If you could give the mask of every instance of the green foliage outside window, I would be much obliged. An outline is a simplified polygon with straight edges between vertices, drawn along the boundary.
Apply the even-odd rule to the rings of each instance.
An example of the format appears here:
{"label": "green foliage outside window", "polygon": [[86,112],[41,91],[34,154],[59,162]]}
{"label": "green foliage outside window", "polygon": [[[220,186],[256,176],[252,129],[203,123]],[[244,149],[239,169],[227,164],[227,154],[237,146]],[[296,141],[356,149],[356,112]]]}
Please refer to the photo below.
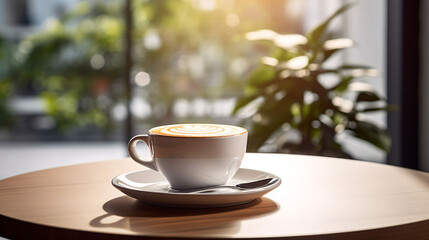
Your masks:
{"label": "green foliage outside window", "polygon": [[[124,94],[123,71],[124,13],[122,1],[95,2],[83,1],[75,9],[58,19],[49,20],[44,29],[23,39],[6,57],[4,50],[8,50],[5,44],[0,44],[0,59],[3,72],[0,76],[0,109],[6,117],[7,98],[22,89],[31,86],[43,100],[46,112],[55,119],[57,130],[67,130],[74,127],[91,126],[107,130],[114,128],[115,121],[111,118],[113,109],[117,104],[125,104]],[[194,6],[192,1],[148,1],[134,0],[133,5],[133,70],[131,78],[141,71],[149,73],[152,80],[143,90],[134,84],[133,89],[148,101],[153,110],[146,122],[156,124],[172,122],[172,107],[176,98],[192,99],[197,96],[212,99],[222,96],[230,97],[237,94],[241,82],[239,77],[232,77],[228,70],[228,61],[249,53],[247,49],[250,44],[239,44],[241,34],[265,22],[260,19],[252,24],[243,24],[231,27],[226,26],[225,19],[232,10],[227,7],[219,7],[210,11],[203,11]],[[195,65],[205,64],[202,71],[194,71]],[[212,58],[209,54],[214,54],[218,57]],[[219,5],[226,2],[215,1]]]}
{"label": "green foliage outside window", "polygon": [[[272,25],[273,21],[263,8],[263,1],[238,1],[235,10],[225,5],[206,12],[192,5],[198,1],[150,1],[134,0],[133,5],[133,59],[132,80],[138,72],[150,73],[151,83],[145,86],[138,86],[133,82],[133,94],[143,98],[150,104],[152,112],[145,122],[154,125],[174,122],[172,111],[174,102],[178,98],[191,100],[196,97],[211,99],[222,97],[236,97],[244,88],[244,95],[237,101],[234,114],[250,109],[255,111],[244,124],[250,126],[249,151],[256,151],[267,145],[271,146],[270,151],[319,154],[350,157],[336,137],[340,134],[345,133],[369,143],[388,153],[391,139],[385,130],[365,119],[365,113],[388,110],[385,100],[365,81],[369,75],[374,75],[375,70],[365,66],[355,65],[344,65],[329,69],[325,63],[335,54],[353,45],[351,39],[335,38],[327,28],[331,21],[352,5],[346,5],[306,35],[292,34],[279,34],[271,30],[253,31]],[[125,102],[123,75],[123,51],[124,21],[122,1],[93,2],[83,1],[72,11],[57,19],[50,20],[45,29],[26,38],[14,45],[0,37],[0,126],[8,126],[13,122],[7,103],[9,97],[23,88],[31,86],[43,101],[46,113],[55,119],[57,129],[65,130],[78,126],[93,126],[108,131],[115,128],[116,123],[112,117],[113,107]],[[238,74],[231,73],[232,62],[238,59],[244,61],[247,67]],[[254,59],[269,49],[270,54],[262,58],[264,64],[254,66]],[[328,86],[320,80],[326,76],[336,80],[336,84]],[[247,39],[262,41],[262,45],[255,46],[253,42],[242,39],[246,32]],[[228,26],[224,23],[229,17],[233,24]],[[219,6],[230,1],[215,1]],[[233,25],[239,15],[241,24]],[[297,137],[289,138],[289,132],[294,132]],[[255,71],[245,71],[250,67]],[[261,14],[257,19],[254,14]]]}

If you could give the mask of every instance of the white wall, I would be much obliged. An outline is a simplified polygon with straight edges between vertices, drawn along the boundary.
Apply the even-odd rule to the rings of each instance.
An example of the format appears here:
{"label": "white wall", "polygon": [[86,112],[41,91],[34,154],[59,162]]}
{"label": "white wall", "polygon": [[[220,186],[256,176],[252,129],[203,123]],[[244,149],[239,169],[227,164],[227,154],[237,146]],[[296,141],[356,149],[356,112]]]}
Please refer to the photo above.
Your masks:
{"label": "white wall", "polygon": [[[380,79],[374,79],[370,82],[377,90],[386,95],[386,80],[385,82],[386,72],[386,37],[385,37],[387,29],[386,23],[387,11],[386,12],[387,5],[386,0],[362,0],[350,10],[346,14],[346,26],[344,29],[346,36],[357,42],[357,45],[346,52],[346,61],[352,61],[358,63],[363,63],[378,69],[381,73]],[[386,123],[386,116],[378,120],[385,123]]]}
{"label": "white wall", "polygon": [[[344,35],[354,40],[357,44],[352,48],[346,51],[344,57],[345,62],[367,65],[376,68],[380,73],[380,77],[376,78],[368,78],[367,81],[383,96],[387,96],[386,89],[386,36],[387,30],[386,26],[387,8],[387,4],[386,0],[361,0],[351,9],[345,14]],[[371,160],[379,162],[386,162],[386,154],[378,149],[365,143],[354,140],[350,138],[350,150],[355,152],[361,155],[363,159]],[[368,119],[377,125],[383,127],[387,126],[387,113],[374,113],[368,115]]]}

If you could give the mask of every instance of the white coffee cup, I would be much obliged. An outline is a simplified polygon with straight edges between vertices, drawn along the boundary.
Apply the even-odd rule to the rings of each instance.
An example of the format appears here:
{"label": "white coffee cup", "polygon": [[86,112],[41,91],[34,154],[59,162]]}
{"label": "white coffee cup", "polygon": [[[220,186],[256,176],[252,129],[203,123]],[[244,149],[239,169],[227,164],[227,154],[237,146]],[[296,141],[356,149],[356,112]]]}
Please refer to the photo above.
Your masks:
{"label": "white coffee cup", "polygon": [[[170,184],[173,189],[181,190],[219,185],[224,184],[233,177],[239,168],[246,151],[247,139],[248,134],[246,129],[237,126],[214,124],[178,124],[161,126],[150,129],[148,134],[137,135],[130,140],[128,144],[128,150],[132,159],[138,163],[159,172],[163,174]],[[139,141],[145,142],[151,153],[151,158],[146,160],[139,155],[136,150],[136,146]]]}

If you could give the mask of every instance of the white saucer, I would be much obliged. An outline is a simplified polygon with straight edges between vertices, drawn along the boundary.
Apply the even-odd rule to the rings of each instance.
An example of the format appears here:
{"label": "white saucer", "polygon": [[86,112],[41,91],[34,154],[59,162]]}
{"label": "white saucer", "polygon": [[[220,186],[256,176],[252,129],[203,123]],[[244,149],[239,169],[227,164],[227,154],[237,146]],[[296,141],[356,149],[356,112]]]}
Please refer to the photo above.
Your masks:
{"label": "white saucer", "polygon": [[[171,189],[169,184],[166,180],[160,173],[150,170],[141,170],[120,175],[112,179],[113,186],[129,196],[149,204],[164,206],[175,207],[197,208],[230,206],[247,203],[263,196],[280,185],[281,181],[277,181],[271,185],[259,188],[246,190],[224,189],[211,193],[190,193],[177,191]],[[226,185],[234,185],[241,183],[253,181],[266,178],[279,178],[273,174],[257,170],[247,169],[241,168],[231,180]]]}

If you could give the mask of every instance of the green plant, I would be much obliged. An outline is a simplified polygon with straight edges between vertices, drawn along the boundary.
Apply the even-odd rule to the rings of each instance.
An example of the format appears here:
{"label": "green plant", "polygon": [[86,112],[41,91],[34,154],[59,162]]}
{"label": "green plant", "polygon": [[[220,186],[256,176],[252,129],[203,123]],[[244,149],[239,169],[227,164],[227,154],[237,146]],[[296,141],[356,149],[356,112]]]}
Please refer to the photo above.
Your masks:
{"label": "green plant", "polygon": [[63,131],[75,126],[85,126],[89,125],[107,129],[111,128],[112,122],[109,115],[113,106],[112,102],[118,102],[122,97],[122,91],[115,86],[119,85],[122,64],[121,39],[123,25],[119,20],[122,14],[120,4],[114,2],[105,4],[82,2],[72,11],[66,14],[59,19],[50,19],[42,31],[32,34],[20,41],[17,48],[13,53],[11,58],[12,63],[6,76],[12,80],[13,86],[17,89],[30,87],[32,94],[37,95],[43,100],[46,113],[55,119],[56,128]]}
{"label": "green plant", "polygon": [[[248,33],[246,37],[250,40],[265,40],[271,50],[271,55],[262,59],[262,63],[256,71],[251,75],[246,84],[244,94],[237,102],[234,111],[235,115],[241,112],[251,112],[252,116],[246,123],[251,126],[248,147],[249,151],[256,151],[269,142],[273,151],[351,157],[344,149],[337,138],[339,134],[347,134],[371,144],[384,151],[388,152],[390,147],[390,138],[386,130],[365,119],[365,114],[370,112],[385,111],[388,107],[384,98],[377,93],[370,85],[364,81],[366,77],[374,76],[376,71],[366,66],[352,65],[343,65],[332,69],[325,66],[328,59],[336,53],[353,45],[353,41],[345,38],[332,38],[332,34],[327,28],[330,22],[336,17],[351,7],[351,3],[342,7],[305,36],[296,34],[282,35],[270,30],[262,30]],[[335,84],[327,84],[323,80],[324,76],[332,79]],[[291,132],[295,133],[295,138],[290,137]]]}
{"label": "green plant", "polygon": [[12,89],[11,79],[8,77],[9,73],[9,68],[11,64],[9,59],[10,59],[12,54],[12,50],[15,47],[4,38],[0,34],[0,62],[3,62],[0,65],[0,129],[9,126],[13,123],[10,112],[8,108],[8,98],[10,97],[13,87]]}
{"label": "green plant", "polygon": [[[99,2],[83,1],[59,19],[52,19],[46,24],[46,28],[22,40],[14,54],[15,64],[6,77],[14,80],[13,84],[17,86],[35,85],[35,91],[44,102],[46,113],[54,118],[57,128],[64,131],[74,127],[93,126],[106,130],[113,129],[115,122],[112,118],[116,107],[126,104],[123,78],[123,41],[124,29],[122,1]],[[215,92],[219,95],[221,91],[207,88],[204,75],[193,77],[188,68],[180,67],[178,63],[200,54],[201,44],[208,43],[209,47],[223,45],[235,29],[229,29],[220,33],[214,29],[224,27],[216,21],[219,16],[224,18],[228,11],[221,9],[209,12],[202,12],[187,1],[150,1],[134,0],[133,5],[133,66],[131,79],[133,80],[137,72],[148,72],[151,77],[151,83],[143,88],[133,83],[134,91],[142,93],[155,113],[149,118],[151,122],[171,122],[172,109],[174,100],[182,96],[195,97],[192,95],[206,96]],[[214,35],[218,38],[210,42]],[[191,64],[187,62],[181,65]]]}
{"label": "green plant", "polygon": [[[123,79],[123,40],[124,30],[123,1],[82,1],[70,12],[58,19],[50,19],[44,29],[27,37],[19,42],[17,49],[12,55],[13,62],[5,76],[15,88],[30,86],[34,89],[33,94],[41,97],[45,106],[46,113],[55,120],[56,128],[65,131],[76,127],[89,126],[109,130],[120,124],[120,117],[114,118],[126,103]],[[173,106],[176,100],[180,98],[191,100],[198,97],[209,99],[234,96],[239,92],[242,78],[230,74],[228,62],[243,56],[242,52],[249,53],[250,44],[241,44],[237,40],[243,33],[269,22],[268,18],[253,20],[255,14],[243,18],[243,24],[227,26],[225,19],[231,15],[237,22],[238,15],[223,1],[215,1],[217,7],[210,11],[202,10],[198,7],[199,1],[178,1],[134,0],[132,8],[133,14],[133,32],[132,36],[133,52],[132,81],[139,72],[150,74],[150,82],[140,85],[133,81],[133,96],[142,98],[150,107],[150,113],[148,117],[135,118],[136,122],[150,125],[177,121],[173,116]],[[2,97],[2,86],[0,81],[0,112],[8,96]],[[2,58],[0,48],[0,70],[7,58]],[[240,12],[254,12],[244,9]],[[259,0],[254,3],[262,4]],[[240,3],[244,7],[249,5]]]}

